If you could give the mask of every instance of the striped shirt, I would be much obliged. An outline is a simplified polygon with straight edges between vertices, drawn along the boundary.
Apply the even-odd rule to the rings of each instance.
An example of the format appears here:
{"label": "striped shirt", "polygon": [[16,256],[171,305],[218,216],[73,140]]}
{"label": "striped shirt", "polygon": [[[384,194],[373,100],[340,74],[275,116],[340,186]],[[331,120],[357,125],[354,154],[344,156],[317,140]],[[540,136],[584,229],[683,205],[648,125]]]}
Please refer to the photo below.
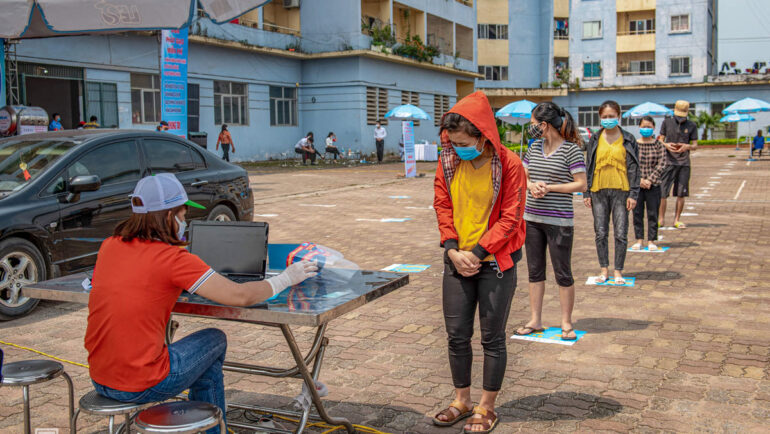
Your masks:
{"label": "striped shirt", "polygon": [[[576,144],[565,141],[552,155],[545,157],[543,147],[543,139],[533,142],[523,160],[523,164],[529,173],[530,182],[537,182],[542,181],[548,184],[562,184],[574,182],[573,174],[587,171],[586,170],[583,154]],[[573,226],[573,198],[571,193],[550,192],[541,198],[535,199],[528,190],[524,216],[524,220],[560,226]]]}

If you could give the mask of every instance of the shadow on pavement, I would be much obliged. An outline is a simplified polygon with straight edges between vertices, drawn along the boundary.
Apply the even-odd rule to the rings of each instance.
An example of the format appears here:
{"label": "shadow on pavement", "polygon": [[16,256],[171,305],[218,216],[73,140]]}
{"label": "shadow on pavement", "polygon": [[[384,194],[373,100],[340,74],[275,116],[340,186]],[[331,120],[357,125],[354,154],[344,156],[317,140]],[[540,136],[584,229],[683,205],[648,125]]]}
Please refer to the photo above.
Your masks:
{"label": "shadow on pavement", "polygon": [[674,248],[680,248],[697,247],[701,245],[697,242],[693,242],[683,241],[681,242],[675,242],[665,243],[667,242],[660,243],[664,246]]}
{"label": "shadow on pavement", "polygon": [[722,227],[727,226],[727,224],[717,223],[688,223],[687,226],[689,228],[711,228]]}
{"label": "shadow on pavement", "polygon": [[7,321],[0,321],[0,330],[6,328],[25,326],[34,323],[51,319],[83,309],[87,309],[86,305],[75,303],[54,301],[42,300],[34,310],[25,316]]}
{"label": "shadow on pavement", "polygon": [[603,333],[621,331],[645,330],[652,322],[644,320],[639,320],[616,318],[582,318],[584,319],[579,319],[573,323],[573,327],[577,330],[583,330],[589,333]]}
{"label": "shadow on pavement", "polygon": [[630,273],[626,274],[626,277],[635,277],[637,281],[668,281],[680,279],[683,277],[682,273],[675,271],[664,271],[660,272],[654,271],[640,271],[642,272]]}
{"label": "shadow on pavement", "polygon": [[506,417],[512,417],[515,421],[540,420],[579,420],[603,418],[610,417],[621,411],[623,407],[620,403],[612,399],[589,394],[572,392],[556,392],[551,394],[544,394],[524,397],[501,405],[498,411],[504,422]]}

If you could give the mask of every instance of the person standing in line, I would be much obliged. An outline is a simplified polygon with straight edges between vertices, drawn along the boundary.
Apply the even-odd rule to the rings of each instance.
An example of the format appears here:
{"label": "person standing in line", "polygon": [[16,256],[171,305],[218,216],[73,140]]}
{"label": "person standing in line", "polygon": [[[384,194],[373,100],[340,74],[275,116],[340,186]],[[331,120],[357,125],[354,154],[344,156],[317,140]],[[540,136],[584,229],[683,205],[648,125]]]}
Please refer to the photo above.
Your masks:
{"label": "person standing in line", "polygon": [[334,155],[334,161],[336,162],[340,154],[339,150],[335,143],[337,140],[336,136],[333,132],[329,132],[325,141],[326,145],[325,150],[326,153],[330,153]]}
{"label": "person standing in line", "polygon": [[48,130],[51,131],[60,131],[64,129],[61,123],[61,117],[59,113],[54,113],[51,122],[49,123]]}
{"label": "person standing in line", "polygon": [[545,102],[538,105],[532,112],[528,135],[536,139],[528,150],[523,162],[528,179],[528,190],[524,218],[526,222],[526,238],[525,242],[529,279],[529,291],[531,318],[529,322],[514,332],[519,336],[544,331],[542,324],[542,306],[545,289],[546,267],[546,250],[549,251],[554,274],[559,288],[562,313],[561,326],[563,340],[577,340],[572,323],[572,314],[575,298],[574,280],[571,267],[571,259],[574,231],[573,193],[585,191],[587,185],[585,164],[583,154],[578,145],[581,139],[572,116],[562,108],[551,102]]}
{"label": "person standing in line", "polygon": [[765,139],[762,134],[762,130],[760,129],[761,130],[757,130],[757,134],[753,139],[753,145],[751,154],[752,158],[755,150],[758,150],[759,157],[761,158],[761,154],[763,149],[764,149]]}
{"label": "person standing in line", "polygon": [[[449,363],[456,396],[449,406],[434,416],[433,423],[438,426],[451,426],[472,415],[462,432],[489,433],[499,424],[494,404],[502,385],[507,363],[506,326],[516,284],[516,264],[520,259],[525,236],[524,208],[526,189],[526,177],[520,159],[501,144],[493,112],[485,95],[479,91],[464,97],[442,118],[440,136],[443,148],[439,158],[434,186],[434,202],[442,246],[445,250],[442,297],[445,325],[448,336]],[[484,349],[483,378],[483,392],[478,405],[474,407],[470,390],[473,356],[471,344],[477,307],[479,312],[482,345]]]}
{"label": "person standing in line", "polygon": [[92,116],[89,118],[89,122],[85,124],[83,128],[86,129],[95,129],[100,128],[100,123],[99,125],[97,116]]}
{"label": "person standing in line", "polygon": [[384,152],[384,141],[387,134],[386,130],[382,126],[380,121],[377,121],[374,131],[374,136],[378,163],[382,163]]}
{"label": "person standing in line", "polygon": [[689,107],[689,102],[680,100],[675,103],[674,116],[664,119],[660,130],[658,139],[663,143],[667,150],[667,167],[663,175],[661,183],[662,188],[659,215],[659,227],[663,227],[665,223],[665,217],[667,205],[667,199],[673,187],[673,196],[677,197],[675,212],[674,227],[682,229],[687,227],[681,220],[681,215],[684,209],[685,198],[689,196],[689,182],[691,175],[690,151],[697,149],[697,126],[693,121],[688,119]]}
{"label": "person standing in line", "polygon": [[633,211],[633,219],[636,242],[630,249],[635,250],[641,250],[644,238],[644,222],[645,206],[648,221],[647,240],[647,247],[649,251],[659,250],[656,244],[658,228],[658,216],[661,194],[660,181],[667,164],[666,150],[664,144],[654,138],[655,123],[652,117],[644,116],[639,123],[641,137],[637,142],[639,150],[640,172],[640,189],[638,202]]}
{"label": "person standing in line", "polygon": [[317,154],[313,144],[314,140],[313,132],[307,132],[309,133],[295,144],[295,153],[302,155],[303,165],[307,165],[308,158],[311,162],[311,165],[316,165],[316,160]]}
{"label": "person standing in line", "polygon": [[222,146],[222,150],[223,154],[222,159],[229,162],[230,160],[229,155],[230,151],[235,152],[234,144],[230,133],[226,124],[223,124],[216,144],[215,150],[219,149],[220,143]]}
{"label": "person standing in line", "polygon": [[169,130],[169,126],[167,121],[161,120],[159,124],[156,128],[156,131],[160,132],[164,132]]}
{"label": "person standing in line", "polygon": [[610,100],[603,103],[598,110],[602,125],[600,131],[591,138],[587,147],[587,190],[584,196],[584,204],[593,210],[594,224],[597,253],[601,271],[596,283],[605,283],[609,278],[609,255],[608,240],[610,219],[612,219],[615,243],[614,262],[614,283],[618,285],[626,284],[622,274],[627,251],[628,237],[628,212],[635,208],[639,192],[640,175],[639,170],[638,147],[635,137],[618,126],[621,110],[618,103]]}

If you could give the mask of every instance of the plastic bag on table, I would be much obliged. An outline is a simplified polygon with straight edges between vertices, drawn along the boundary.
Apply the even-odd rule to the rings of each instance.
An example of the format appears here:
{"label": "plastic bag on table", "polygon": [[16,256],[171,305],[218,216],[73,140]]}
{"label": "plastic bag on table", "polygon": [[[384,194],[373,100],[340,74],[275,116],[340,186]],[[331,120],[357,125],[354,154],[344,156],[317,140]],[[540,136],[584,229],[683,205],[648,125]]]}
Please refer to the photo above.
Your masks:
{"label": "plastic bag on table", "polygon": [[319,270],[326,268],[357,270],[361,269],[358,265],[344,258],[343,254],[328,247],[309,242],[301,244],[287,256],[286,267],[301,260],[307,260],[317,262]]}

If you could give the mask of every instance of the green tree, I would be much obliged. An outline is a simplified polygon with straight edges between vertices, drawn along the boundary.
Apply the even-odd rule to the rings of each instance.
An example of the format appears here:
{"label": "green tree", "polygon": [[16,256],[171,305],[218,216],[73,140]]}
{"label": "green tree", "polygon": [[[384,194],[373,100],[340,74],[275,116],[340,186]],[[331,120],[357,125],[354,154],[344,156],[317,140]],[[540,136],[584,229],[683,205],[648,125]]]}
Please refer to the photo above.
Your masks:
{"label": "green tree", "polygon": [[722,115],[716,114],[710,114],[707,112],[703,111],[699,112],[697,116],[691,113],[689,116],[690,120],[696,123],[698,127],[703,129],[701,140],[706,140],[708,137],[708,132],[716,128],[719,128],[722,124],[720,121]]}

